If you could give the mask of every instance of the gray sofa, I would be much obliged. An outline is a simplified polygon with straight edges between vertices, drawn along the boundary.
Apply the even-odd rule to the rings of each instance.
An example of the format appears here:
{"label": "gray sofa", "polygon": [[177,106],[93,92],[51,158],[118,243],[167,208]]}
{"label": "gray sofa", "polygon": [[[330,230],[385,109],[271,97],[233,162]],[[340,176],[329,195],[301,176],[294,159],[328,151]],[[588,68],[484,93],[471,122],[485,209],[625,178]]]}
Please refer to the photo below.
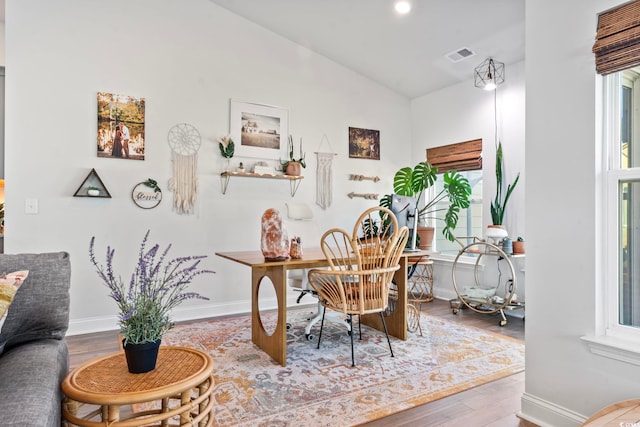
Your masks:
{"label": "gray sofa", "polygon": [[69,309],[70,265],[69,254],[65,252],[37,254],[0,254],[0,274],[29,269],[29,274],[15,296],[0,334],[0,426],[60,426],[62,393],[59,387],[68,370],[68,349],[64,338],[68,327]]}

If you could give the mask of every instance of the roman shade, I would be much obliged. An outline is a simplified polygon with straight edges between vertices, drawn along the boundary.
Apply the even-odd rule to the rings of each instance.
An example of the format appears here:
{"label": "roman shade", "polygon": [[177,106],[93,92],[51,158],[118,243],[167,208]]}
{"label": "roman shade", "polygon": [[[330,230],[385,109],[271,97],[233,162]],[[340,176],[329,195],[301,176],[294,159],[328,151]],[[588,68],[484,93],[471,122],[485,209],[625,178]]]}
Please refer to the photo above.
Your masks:
{"label": "roman shade", "polygon": [[482,139],[478,139],[469,141],[432,148],[426,149],[427,162],[438,168],[438,172],[442,173],[453,170],[459,171],[478,170],[482,169]]}
{"label": "roman shade", "polygon": [[598,18],[596,41],[592,49],[596,60],[596,71],[600,74],[604,75],[640,65],[640,1],[634,1],[602,13]]}

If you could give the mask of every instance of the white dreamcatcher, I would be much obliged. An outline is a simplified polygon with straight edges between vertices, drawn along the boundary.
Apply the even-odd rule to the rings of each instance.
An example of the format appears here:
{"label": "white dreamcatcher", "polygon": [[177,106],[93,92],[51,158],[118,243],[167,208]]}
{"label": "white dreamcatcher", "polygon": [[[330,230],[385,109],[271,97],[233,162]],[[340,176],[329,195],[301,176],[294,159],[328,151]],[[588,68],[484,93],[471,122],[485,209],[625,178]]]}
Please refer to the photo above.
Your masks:
{"label": "white dreamcatcher", "polygon": [[197,174],[197,153],[201,144],[201,138],[197,129],[193,126],[185,123],[181,123],[176,125],[169,130],[168,137],[168,142],[172,150],[173,172],[173,177],[170,179],[168,187],[174,194],[173,207],[180,214],[192,214],[197,196],[198,179]]}

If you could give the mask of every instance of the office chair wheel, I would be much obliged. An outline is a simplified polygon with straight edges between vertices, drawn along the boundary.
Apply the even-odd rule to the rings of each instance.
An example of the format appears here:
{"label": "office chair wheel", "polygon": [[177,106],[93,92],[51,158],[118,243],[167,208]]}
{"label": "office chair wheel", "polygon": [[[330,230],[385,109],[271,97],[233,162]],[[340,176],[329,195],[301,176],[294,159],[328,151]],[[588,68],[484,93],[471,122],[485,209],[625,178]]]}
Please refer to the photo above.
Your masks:
{"label": "office chair wheel", "polygon": [[313,334],[305,334],[305,337],[307,341],[311,341],[315,338]]}

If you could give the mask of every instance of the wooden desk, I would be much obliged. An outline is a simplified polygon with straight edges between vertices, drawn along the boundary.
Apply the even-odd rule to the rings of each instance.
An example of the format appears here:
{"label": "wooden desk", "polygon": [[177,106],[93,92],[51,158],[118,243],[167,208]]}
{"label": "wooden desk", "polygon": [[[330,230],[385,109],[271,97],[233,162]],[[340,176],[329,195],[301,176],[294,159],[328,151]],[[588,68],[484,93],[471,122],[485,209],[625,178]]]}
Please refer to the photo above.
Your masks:
{"label": "wooden desk", "polygon": [[[284,367],[286,364],[286,297],[287,283],[286,270],[320,268],[328,266],[325,256],[320,248],[304,248],[304,255],[302,259],[290,259],[282,261],[265,261],[261,251],[216,252],[216,255],[242,264],[252,268],[252,285],[251,289],[252,307],[252,341]],[[386,322],[389,334],[403,340],[407,340],[407,278],[408,256],[428,255],[428,251],[415,252],[404,253],[400,260],[400,268],[395,274],[394,279],[398,288],[398,298],[393,311],[387,315]],[[277,323],[274,331],[270,336],[265,330],[260,317],[258,301],[260,285],[263,277],[269,278],[274,285],[277,301]],[[381,319],[377,314],[362,316],[362,323],[380,330],[384,331]]]}

